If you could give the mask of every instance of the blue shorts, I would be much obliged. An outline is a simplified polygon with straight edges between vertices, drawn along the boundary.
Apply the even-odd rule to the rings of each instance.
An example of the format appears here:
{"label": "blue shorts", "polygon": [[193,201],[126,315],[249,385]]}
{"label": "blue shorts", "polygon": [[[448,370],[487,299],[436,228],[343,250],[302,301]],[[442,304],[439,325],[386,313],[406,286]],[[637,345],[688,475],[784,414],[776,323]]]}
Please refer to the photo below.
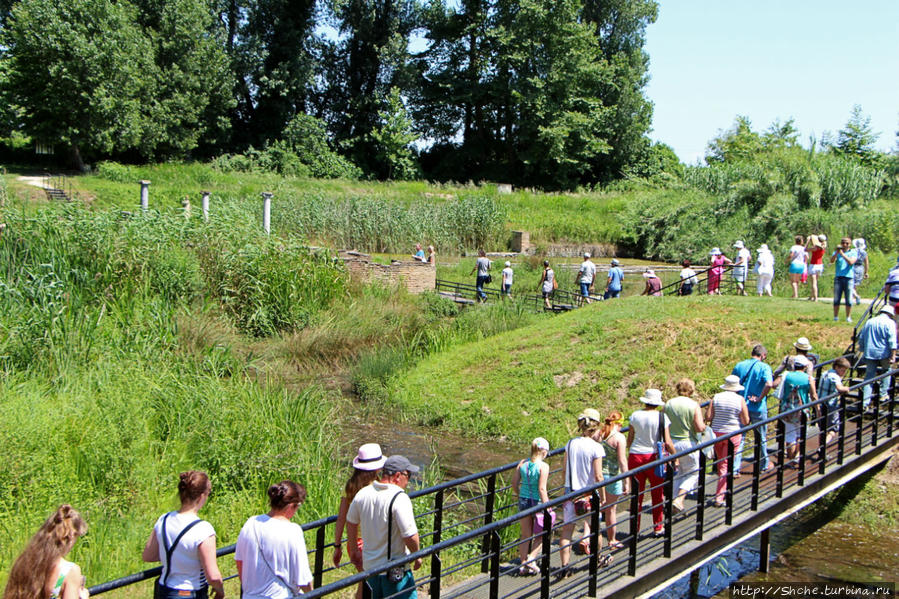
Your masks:
{"label": "blue shorts", "polygon": [[[623,480],[620,480],[611,484],[607,484],[604,488],[607,493],[615,495],[621,495],[623,491]],[[606,475],[606,477],[611,478],[612,475]]]}
{"label": "blue shorts", "polygon": [[523,511],[539,504],[541,502],[537,499],[527,498],[523,497],[519,497],[518,502],[518,507],[519,511]]}
{"label": "blue shorts", "polygon": [[402,580],[397,583],[393,583],[389,581],[386,574],[375,575],[366,580],[371,589],[371,595],[372,599],[382,599],[388,597],[393,597],[393,599],[416,599],[417,595],[417,590],[414,579],[414,576],[411,570],[407,570]]}
{"label": "blue shorts", "polygon": [[510,293],[511,288],[512,284],[503,284],[501,287],[501,293],[505,295],[509,295]]}
{"label": "blue shorts", "polygon": [[791,261],[789,268],[789,273],[794,274],[802,274],[805,270],[804,266],[800,264],[792,263]]}
{"label": "blue shorts", "polygon": [[589,290],[590,284],[581,282],[580,285],[581,295],[585,297],[590,295]]}

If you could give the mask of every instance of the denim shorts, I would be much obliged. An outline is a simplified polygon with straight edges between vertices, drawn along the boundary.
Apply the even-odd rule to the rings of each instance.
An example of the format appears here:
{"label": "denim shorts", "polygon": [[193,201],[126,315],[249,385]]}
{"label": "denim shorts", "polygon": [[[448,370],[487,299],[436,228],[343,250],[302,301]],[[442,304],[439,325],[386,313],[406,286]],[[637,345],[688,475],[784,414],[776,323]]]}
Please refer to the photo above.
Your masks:
{"label": "denim shorts", "polygon": [[527,498],[523,497],[519,497],[518,502],[518,507],[519,511],[523,511],[539,504],[541,502],[537,499]]}

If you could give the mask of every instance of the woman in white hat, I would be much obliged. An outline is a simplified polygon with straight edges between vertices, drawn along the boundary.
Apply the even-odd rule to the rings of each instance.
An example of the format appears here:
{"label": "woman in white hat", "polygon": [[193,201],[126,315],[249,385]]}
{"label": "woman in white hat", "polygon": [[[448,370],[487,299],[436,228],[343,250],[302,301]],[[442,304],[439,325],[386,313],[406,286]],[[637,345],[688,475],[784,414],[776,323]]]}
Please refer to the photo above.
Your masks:
{"label": "woman in white hat", "polygon": [[[544,461],[550,449],[548,441],[544,438],[538,437],[532,441],[530,458],[521,460],[513,474],[512,487],[518,498],[518,506],[520,512],[540,504],[548,502],[547,482],[549,473],[549,465]],[[524,576],[538,574],[540,570],[536,562],[532,561],[535,555],[540,551],[541,545],[538,538],[533,551],[529,551],[530,540],[533,535],[533,528],[534,516],[520,519],[520,533],[519,556],[520,560],[519,575]],[[548,529],[549,525],[543,524]]]}
{"label": "woman in white hat", "polygon": [[758,276],[757,281],[757,293],[759,297],[766,293],[769,297],[773,295],[771,284],[774,276],[775,260],[767,244],[761,244],[757,251],[756,272]]}
{"label": "woman in white hat", "polygon": [[662,296],[662,282],[652,269],[647,269],[643,274],[645,281],[645,287],[641,295],[652,296]]}
{"label": "woman in white hat", "polygon": [[709,271],[707,289],[708,287],[708,294],[720,294],[720,282],[721,276],[724,271],[724,266],[728,264],[732,264],[732,261],[725,256],[717,246],[710,251],[710,260],[711,268]]}
{"label": "woman in white hat", "polygon": [[[343,534],[346,523],[348,509],[358,491],[365,487],[377,478],[378,474],[386,460],[379,445],[375,442],[361,445],[353,462],[353,471],[345,486],[345,493],[340,502],[335,526],[334,549],[332,561],[335,567],[339,567],[342,557],[342,550]],[[361,599],[363,591],[362,584],[357,585],[356,598]],[[360,551],[362,541],[360,536],[357,541]]]}
{"label": "woman in white hat", "polygon": [[[712,429],[717,437],[723,437],[749,424],[748,408],[742,395],[738,392],[744,389],[737,375],[727,375],[724,384],[719,387],[724,391],[716,393],[709,405],[706,419],[711,423]],[[716,452],[718,478],[715,501],[716,507],[723,507],[725,503],[726,479],[728,471],[728,442],[736,453],[743,435],[736,435],[716,443],[714,447]],[[741,473],[735,472],[734,477],[739,477]]]}
{"label": "woman in white hat", "polygon": [[[627,442],[629,450],[628,469],[631,470],[658,459],[656,443],[661,440],[668,452],[673,452],[674,448],[669,434],[670,420],[661,410],[665,406],[660,389],[647,389],[639,400],[645,405],[630,415]],[[651,487],[652,511],[655,537],[664,535],[663,512],[664,493],[662,487],[663,479],[656,476],[653,467],[637,473],[635,477],[639,487],[637,501],[642,512],[643,494],[648,480]],[[638,514],[638,529],[641,516]]]}
{"label": "woman in white hat", "polygon": [[[580,435],[566,442],[563,466],[565,494],[578,491],[603,480],[602,463],[605,453],[603,448],[594,438],[602,425],[600,413],[592,408],[587,408],[578,416],[577,423]],[[563,506],[563,524],[560,543],[560,557],[561,567],[558,573],[559,578],[572,574],[568,568],[575,525],[578,518],[583,522],[584,531],[580,546],[585,553],[589,551],[590,519],[587,514],[592,510],[599,510],[600,506],[591,505],[590,496],[586,495],[574,501],[566,501]],[[611,555],[607,555],[599,562],[604,565],[611,561]],[[601,548],[601,536],[597,545]]]}

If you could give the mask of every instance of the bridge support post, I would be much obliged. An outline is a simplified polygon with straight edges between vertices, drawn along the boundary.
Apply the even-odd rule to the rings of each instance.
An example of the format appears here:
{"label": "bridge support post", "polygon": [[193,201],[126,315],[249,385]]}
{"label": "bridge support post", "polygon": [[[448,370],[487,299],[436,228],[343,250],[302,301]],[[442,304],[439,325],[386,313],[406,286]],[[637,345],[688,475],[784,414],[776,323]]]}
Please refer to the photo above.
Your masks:
{"label": "bridge support post", "polygon": [[764,529],[760,534],[760,542],[759,571],[762,573],[769,573],[770,553],[770,527]]}
{"label": "bridge support post", "polygon": [[699,596],[700,580],[700,569],[696,567],[690,574],[690,597],[694,598]]}

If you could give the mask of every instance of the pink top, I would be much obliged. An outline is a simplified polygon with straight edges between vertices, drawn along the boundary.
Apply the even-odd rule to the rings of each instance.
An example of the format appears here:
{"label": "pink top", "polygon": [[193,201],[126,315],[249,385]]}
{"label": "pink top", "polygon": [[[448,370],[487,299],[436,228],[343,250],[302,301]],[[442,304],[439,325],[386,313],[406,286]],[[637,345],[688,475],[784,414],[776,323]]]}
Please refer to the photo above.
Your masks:
{"label": "pink top", "polygon": [[712,256],[711,260],[711,264],[713,268],[712,273],[719,275],[724,271],[723,267],[726,263],[727,259],[723,254],[720,255]]}

